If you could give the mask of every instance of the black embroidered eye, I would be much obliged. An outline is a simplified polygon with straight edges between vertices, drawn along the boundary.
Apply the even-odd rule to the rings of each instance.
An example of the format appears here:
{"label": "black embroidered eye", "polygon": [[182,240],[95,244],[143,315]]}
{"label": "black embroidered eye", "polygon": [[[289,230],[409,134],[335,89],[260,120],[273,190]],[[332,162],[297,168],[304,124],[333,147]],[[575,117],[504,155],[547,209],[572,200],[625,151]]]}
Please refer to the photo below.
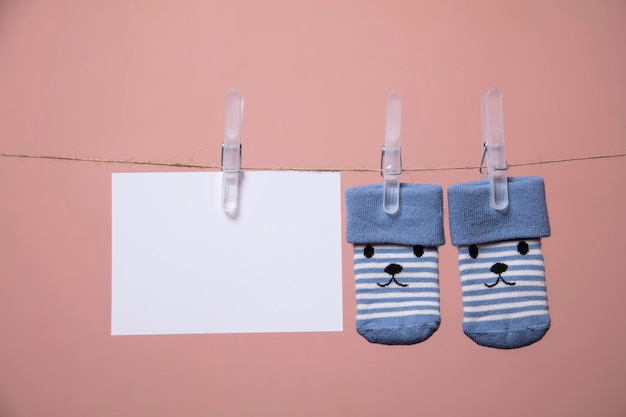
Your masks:
{"label": "black embroidered eye", "polygon": [[520,241],[517,246],[517,251],[522,255],[526,255],[529,251],[529,245],[524,241]]}
{"label": "black embroidered eye", "polygon": [[420,245],[415,245],[417,246],[413,246],[413,252],[416,257],[421,257],[424,253],[424,246]]}
{"label": "black embroidered eye", "polygon": [[477,246],[475,245],[470,245],[468,249],[469,251],[469,255],[474,259],[478,257],[479,251]]}
{"label": "black embroidered eye", "polygon": [[365,246],[365,247],[363,252],[365,257],[368,258],[372,258],[374,254],[374,248],[370,245]]}

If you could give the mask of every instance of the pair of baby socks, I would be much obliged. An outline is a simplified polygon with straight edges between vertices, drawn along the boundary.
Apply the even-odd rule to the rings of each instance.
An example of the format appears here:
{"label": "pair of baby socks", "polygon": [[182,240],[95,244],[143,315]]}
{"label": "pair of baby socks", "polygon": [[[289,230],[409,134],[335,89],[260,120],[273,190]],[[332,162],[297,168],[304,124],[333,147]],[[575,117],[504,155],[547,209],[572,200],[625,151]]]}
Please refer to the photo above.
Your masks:
{"label": "pair of baby socks", "polygon": [[[489,181],[483,180],[453,185],[448,190],[449,219],[451,240],[458,249],[464,313],[463,328],[465,334],[479,345],[505,349],[518,348],[539,341],[550,327],[540,238],[550,235],[543,179],[538,177],[516,177],[508,179],[509,205],[504,211],[491,208],[489,201]],[[357,312],[356,323],[357,331],[370,342],[386,344],[414,344],[428,339],[440,326],[438,259],[438,247],[444,244],[442,188],[438,185],[400,184],[400,207],[394,215],[388,215],[382,208],[383,184],[376,184],[350,188],[346,192],[347,224],[347,240],[354,245],[354,263]]]}

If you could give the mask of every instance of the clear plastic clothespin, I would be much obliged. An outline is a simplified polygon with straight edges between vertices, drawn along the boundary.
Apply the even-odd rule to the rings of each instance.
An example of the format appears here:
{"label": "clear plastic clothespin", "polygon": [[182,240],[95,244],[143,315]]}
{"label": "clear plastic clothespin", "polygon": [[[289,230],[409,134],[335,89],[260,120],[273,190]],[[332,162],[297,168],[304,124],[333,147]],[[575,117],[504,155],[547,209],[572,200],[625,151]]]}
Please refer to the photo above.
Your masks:
{"label": "clear plastic clothespin", "polygon": [[243,106],[244,102],[240,92],[236,89],[230,89],[227,93],[226,99],[224,141],[222,147],[222,208],[228,214],[233,215],[237,212],[238,202],[239,176],[241,169],[241,134],[243,115]]}
{"label": "clear plastic clothespin", "polygon": [[[503,123],[502,98],[502,92],[496,87],[492,87],[481,95],[481,109],[483,152],[479,171],[489,179],[490,187],[490,203],[491,207],[497,210],[502,210],[508,207],[508,195],[507,174],[508,164],[506,160]],[[483,172],[483,163],[486,157],[487,163],[487,173]]]}
{"label": "clear plastic clothespin", "polygon": [[392,91],[387,94],[386,103],[385,143],[382,149],[381,162],[381,174],[384,178],[383,207],[384,211],[389,214],[395,214],[399,208],[400,190],[400,174],[402,173],[401,150],[401,123],[402,101],[401,96],[397,91]]}

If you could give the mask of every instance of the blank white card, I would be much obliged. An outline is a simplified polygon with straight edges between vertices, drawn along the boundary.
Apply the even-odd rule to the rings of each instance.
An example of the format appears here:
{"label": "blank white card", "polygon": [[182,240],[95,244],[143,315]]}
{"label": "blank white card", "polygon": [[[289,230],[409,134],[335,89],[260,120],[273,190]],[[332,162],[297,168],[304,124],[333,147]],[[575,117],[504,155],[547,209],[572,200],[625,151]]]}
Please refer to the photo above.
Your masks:
{"label": "blank white card", "polygon": [[112,310],[111,331],[112,335],[219,333],[341,331],[342,326],[341,255],[341,197],[339,173],[295,172],[246,172],[241,176],[238,217],[230,218],[220,207],[221,173],[120,173],[112,175]]}

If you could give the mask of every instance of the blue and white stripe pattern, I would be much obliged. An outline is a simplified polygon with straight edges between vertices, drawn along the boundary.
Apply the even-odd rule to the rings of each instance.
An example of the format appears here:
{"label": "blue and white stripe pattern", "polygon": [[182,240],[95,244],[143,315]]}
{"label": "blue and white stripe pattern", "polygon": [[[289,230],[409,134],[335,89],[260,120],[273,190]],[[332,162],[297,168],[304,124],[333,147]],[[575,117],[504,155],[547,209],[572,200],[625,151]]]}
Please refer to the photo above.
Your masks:
{"label": "blue and white stripe pattern", "polygon": [[463,328],[466,335],[480,345],[499,348],[515,348],[528,345],[542,338],[550,326],[545,280],[544,262],[539,239],[524,239],[484,244],[459,246],[459,265],[461,276],[464,312]]}
{"label": "blue and white stripe pattern", "polygon": [[356,323],[357,331],[370,342],[388,344],[414,344],[427,339],[438,329],[440,322],[438,270],[438,247],[411,246],[386,244],[370,245],[355,244],[354,249],[354,266],[356,285],[356,296],[357,312]]}

